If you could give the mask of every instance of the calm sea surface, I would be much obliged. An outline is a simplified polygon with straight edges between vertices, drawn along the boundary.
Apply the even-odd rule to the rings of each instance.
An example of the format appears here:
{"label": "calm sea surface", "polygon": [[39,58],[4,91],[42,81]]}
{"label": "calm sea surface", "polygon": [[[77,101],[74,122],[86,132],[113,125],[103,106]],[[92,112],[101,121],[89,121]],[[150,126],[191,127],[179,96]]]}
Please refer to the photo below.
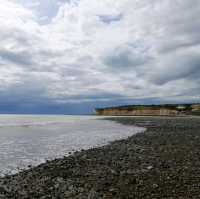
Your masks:
{"label": "calm sea surface", "polygon": [[63,156],[75,151],[82,149],[87,149],[96,146],[101,146],[106,144],[111,141],[119,139],[125,138],[139,132],[144,131],[144,129],[132,126],[125,126],[111,121],[101,120],[96,116],[63,116],[41,115],[0,115],[0,174],[2,175],[6,173],[14,173],[21,169],[25,168],[29,165],[37,165],[44,162],[45,160]]}

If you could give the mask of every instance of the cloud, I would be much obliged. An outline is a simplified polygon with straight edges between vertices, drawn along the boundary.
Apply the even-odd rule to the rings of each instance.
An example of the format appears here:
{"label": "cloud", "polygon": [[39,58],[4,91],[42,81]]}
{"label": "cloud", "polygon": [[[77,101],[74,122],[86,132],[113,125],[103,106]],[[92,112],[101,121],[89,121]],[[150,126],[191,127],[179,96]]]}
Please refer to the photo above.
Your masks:
{"label": "cloud", "polygon": [[150,60],[150,57],[148,57],[148,53],[143,50],[145,49],[139,48],[132,46],[120,46],[115,49],[114,49],[107,55],[105,55],[104,62],[107,66],[111,66],[113,69],[117,70],[121,70],[125,69],[129,70],[131,66],[133,68],[139,66],[146,64],[144,63]]}
{"label": "cloud", "polygon": [[31,60],[26,58],[31,56],[30,55],[30,54],[26,52],[20,51],[22,52],[15,52],[3,50],[0,50],[1,59],[6,60],[9,62],[12,62],[16,64],[22,65],[26,65],[26,66],[31,64]]}
{"label": "cloud", "polygon": [[199,30],[200,24],[198,17],[200,10],[200,4],[198,0],[167,1],[154,0],[150,2],[146,0],[135,1],[129,0],[109,0],[53,1],[51,6],[40,0],[28,2],[18,0],[12,1],[0,0],[0,93],[1,103],[10,101],[10,104],[28,104],[24,107],[35,107],[45,103],[54,106],[72,103],[92,103],[96,101],[105,105],[105,101],[123,103],[130,99],[144,101],[148,99],[154,99],[161,102],[188,99],[195,100],[199,99],[200,78],[200,41]]}
{"label": "cloud", "polygon": [[121,15],[123,14],[120,14],[116,15],[101,15],[99,16],[100,20],[104,23],[110,24],[121,20],[123,16]]}

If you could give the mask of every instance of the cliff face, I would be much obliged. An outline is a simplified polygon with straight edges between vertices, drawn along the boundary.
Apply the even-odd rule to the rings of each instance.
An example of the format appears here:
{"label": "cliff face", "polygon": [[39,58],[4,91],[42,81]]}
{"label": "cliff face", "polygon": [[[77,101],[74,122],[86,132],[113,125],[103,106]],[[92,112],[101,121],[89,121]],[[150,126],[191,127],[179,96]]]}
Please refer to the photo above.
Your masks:
{"label": "cliff face", "polygon": [[192,112],[194,110],[200,110],[200,106],[199,104],[197,105],[163,105],[141,106],[129,106],[113,107],[97,109],[95,110],[97,115],[110,115],[108,116],[114,115],[118,116],[122,115],[129,116],[127,115],[144,116],[171,116],[188,114]]}
{"label": "cliff face", "polygon": [[192,105],[192,114],[195,115],[200,116],[200,104],[195,104],[197,105]]}
{"label": "cliff face", "polygon": [[193,110],[193,111],[198,110],[200,110],[200,104],[195,104],[191,106]]}
{"label": "cliff face", "polygon": [[175,110],[161,109],[151,109],[135,110],[126,110],[110,109],[107,109],[103,110],[98,110],[96,111],[97,115],[139,115],[137,116],[142,115],[177,115],[178,113],[179,112]]}

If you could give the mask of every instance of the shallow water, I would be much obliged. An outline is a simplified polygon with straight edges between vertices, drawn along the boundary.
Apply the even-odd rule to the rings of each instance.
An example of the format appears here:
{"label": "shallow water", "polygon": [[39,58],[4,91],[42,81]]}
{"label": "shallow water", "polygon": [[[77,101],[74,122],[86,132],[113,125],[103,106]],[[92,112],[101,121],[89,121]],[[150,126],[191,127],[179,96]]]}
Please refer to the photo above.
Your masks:
{"label": "shallow water", "polygon": [[30,165],[34,166],[44,162],[48,159],[53,159],[57,157],[61,157],[75,151],[82,149],[87,149],[96,146],[101,146],[118,139],[126,138],[138,132],[144,131],[144,129],[132,126],[127,126],[116,123],[112,121],[101,120],[96,116],[61,116],[39,115],[0,115],[0,171],[2,175],[6,173],[16,173],[19,169],[23,169]]}

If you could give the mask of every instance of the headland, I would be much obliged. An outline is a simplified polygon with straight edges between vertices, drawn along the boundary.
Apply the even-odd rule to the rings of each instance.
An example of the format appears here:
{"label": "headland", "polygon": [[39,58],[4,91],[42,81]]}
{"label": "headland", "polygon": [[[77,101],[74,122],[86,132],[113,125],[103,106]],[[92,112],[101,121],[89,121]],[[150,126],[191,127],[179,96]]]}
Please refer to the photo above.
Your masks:
{"label": "headland", "polygon": [[129,105],[112,107],[98,108],[95,109],[95,113],[98,115],[120,116],[167,116],[175,116],[194,115],[200,115],[200,104],[162,104],[160,105]]}

